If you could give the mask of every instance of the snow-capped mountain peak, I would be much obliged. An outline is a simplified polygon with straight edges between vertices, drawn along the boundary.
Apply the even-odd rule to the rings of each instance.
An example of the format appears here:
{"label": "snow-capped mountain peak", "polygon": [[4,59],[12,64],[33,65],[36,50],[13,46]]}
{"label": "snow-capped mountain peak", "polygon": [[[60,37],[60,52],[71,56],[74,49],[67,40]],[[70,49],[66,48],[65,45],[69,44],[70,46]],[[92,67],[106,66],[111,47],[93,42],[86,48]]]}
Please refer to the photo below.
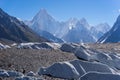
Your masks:
{"label": "snow-capped mountain peak", "polygon": [[54,36],[57,32],[59,28],[59,22],[58,22],[50,15],[49,15],[45,9],[41,9],[35,16],[32,20],[33,21],[28,22],[24,22],[32,28],[30,29],[32,29],[36,32],[41,36],[42,36],[51,41],[56,42],[64,42],[62,40]]}
{"label": "snow-capped mountain peak", "polygon": [[34,21],[39,22],[37,21],[42,22],[45,20],[46,21],[56,21],[52,18],[53,17],[49,15],[45,9],[40,9],[40,10],[35,16],[32,21],[34,22],[36,22]]}
{"label": "snow-capped mountain peak", "polygon": [[70,30],[75,27],[78,21],[78,19],[76,18],[70,18],[67,22],[69,27],[69,31]]}
{"label": "snow-capped mountain peak", "polygon": [[35,18],[36,17],[40,18],[49,16],[49,15],[45,9],[40,9],[40,11],[36,14]]}
{"label": "snow-capped mountain peak", "polygon": [[80,21],[80,23],[86,27],[86,28],[90,30],[90,27],[92,26],[90,26],[85,18],[81,18]]}
{"label": "snow-capped mountain peak", "polygon": [[48,14],[46,10],[47,9],[41,8],[39,12],[39,13],[44,14]]}
{"label": "snow-capped mountain peak", "polygon": [[82,23],[86,23],[88,21],[84,18],[81,18],[80,21]]}
{"label": "snow-capped mountain peak", "polygon": [[[34,30],[37,32],[41,30],[47,31],[53,34],[55,33],[55,30],[53,29],[57,29],[55,28],[59,26],[57,26],[58,24],[56,20],[55,22],[55,19],[51,16],[49,15],[45,9],[41,9],[35,16],[32,20],[30,25],[29,26]],[[52,28],[51,29],[51,27],[52,27]]]}
{"label": "snow-capped mountain peak", "polygon": [[97,30],[103,32],[104,33],[110,30],[111,27],[109,27],[111,26],[106,23],[100,23],[102,24],[98,24],[96,27]]}
{"label": "snow-capped mountain peak", "polygon": [[73,23],[75,23],[79,20],[76,18],[71,18],[66,22]]}

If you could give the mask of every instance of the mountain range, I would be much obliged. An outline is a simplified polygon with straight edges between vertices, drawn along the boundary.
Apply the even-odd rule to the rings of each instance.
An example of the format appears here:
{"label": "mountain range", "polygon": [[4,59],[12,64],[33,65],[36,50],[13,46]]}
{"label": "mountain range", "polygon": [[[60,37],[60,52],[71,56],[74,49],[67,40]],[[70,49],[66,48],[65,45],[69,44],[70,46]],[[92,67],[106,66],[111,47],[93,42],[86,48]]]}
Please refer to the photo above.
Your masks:
{"label": "mountain range", "polygon": [[0,41],[7,42],[39,42],[48,41],[48,40],[42,37],[37,34],[31,29],[21,21],[20,21],[16,18],[12,16],[9,15],[1,9],[0,10]]}
{"label": "mountain range", "polygon": [[[25,21],[25,24],[29,26],[30,28],[36,32],[41,36],[45,37],[49,40],[55,42],[73,42],[77,43],[82,42],[95,42],[106,32],[111,28],[107,23],[102,23],[96,26],[93,26],[89,25],[89,24],[85,18],[80,19],[80,20],[76,18],[71,18],[67,21],[63,21],[61,22],[56,20],[49,14],[48,13],[45,9],[41,9],[33,18],[33,19],[29,21]],[[49,36],[49,39],[47,35],[52,35],[51,36],[51,37]],[[43,34],[41,34],[41,31],[45,33]]]}
{"label": "mountain range", "polygon": [[76,24],[72,25],[71,24],[71,28],[69,25],[70,28],[67,34],[62,37],[66,42],[72,42],[76,43],[85,42],[95,42],[94,37],[93,39],[93,35],[91,35],[91,33],[88,28],[90,27],[87,25],[86,26],[87,23],[85,19],[84,22],[86,24],[82,24],[81,21],[77,21]]}
{"label": "mountain range", "polygon": [[[33,18],[31,21],[24,21],[24,22],[19,20],[15,17],[11,16],[5,12],[1,9],[0,10],[0,33],[1,31],[0,37],[0,41],[6,41],[17,42],[38,42],[49,41],[61,43],[64,42],[72,42],[76,43],[85,42],[85,43],[92,42],[96,42],[98,40],[100,43],[104,37],[103,34],[107,35],[113,32],[114,32],[114,38],[117,40],[115,35],[119,32],[115,33],[114,31],[117,29],[117,32],[119,29],[120,28],[115,26],[119,26],[119,17],[113,28],[108,32],[107,31],[111,28],[107,23],[103,23],[96,25],[98,26],[93,26],[89,25],[89,24],[85,18],[80,19],[80,20],[76,18],[71,18],[67,21],[62,22],[55,20],[50,14],[49,15],[45,9],[41,9]],[[111,42],[115,42],[117,41],[113,41]],[[103,37],[101,37],[102,35]],[[119,37],[118,35],[117,37]]]}

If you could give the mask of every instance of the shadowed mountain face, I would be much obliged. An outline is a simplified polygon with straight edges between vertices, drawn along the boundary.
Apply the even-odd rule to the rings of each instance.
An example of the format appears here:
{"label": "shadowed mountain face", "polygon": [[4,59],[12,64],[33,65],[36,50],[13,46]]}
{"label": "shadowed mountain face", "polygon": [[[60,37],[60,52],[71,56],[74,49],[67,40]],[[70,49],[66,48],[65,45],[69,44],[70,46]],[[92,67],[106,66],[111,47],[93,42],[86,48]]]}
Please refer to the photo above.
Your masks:
{"label": "shadowed mountain face", "polygon": [[8,40],[6,41],[10,40],[8,41],[19,42],[26,42],[30,41],[35,42],[47,41],[47,40],[39,36],[35,33],[26,25],[21,21],[20,21],[16,18],[11,16],[6,13],[1,9],[0,10],[0,40],[5,40],[3,41]]}
{"label": "shadowed mountain face", "polygon": [[98,41],[100,43],[113,43],[120,42],[120,16],[118,16],[117,20],[110,31],[109,31],[101,37]]}

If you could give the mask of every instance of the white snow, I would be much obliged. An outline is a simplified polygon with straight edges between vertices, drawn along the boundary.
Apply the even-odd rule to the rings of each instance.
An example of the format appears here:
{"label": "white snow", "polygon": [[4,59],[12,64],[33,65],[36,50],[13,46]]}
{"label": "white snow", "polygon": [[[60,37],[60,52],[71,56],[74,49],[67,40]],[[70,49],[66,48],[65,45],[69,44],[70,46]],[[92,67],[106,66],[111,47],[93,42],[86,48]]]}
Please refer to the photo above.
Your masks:
{"label": "white snow", "polygon": [[61,46],[61,44],[59,43],[50,43],[46,42],[48,45],[55,49],[59,49]]}
{"label": "white snow", "polygon": [[69,29],[70,30],[73,28],[70,26]]}
{"label": "white snow", "polygon": [[106,35],[105,39],[100,42],[100,43],[104,43],[108,37]]}
{"label": "white snow", "polygon": [[4,45],[5,47],[5,49],[10,48],[12,48],[8,45]]}
{"label": "white snow", "polygon": [[90,26],[85,18],[81,18],[83,19],[80,19],[80,23],[85,26],[89,31],[91,27],[92,26]]}
{"label": "white snow", "polygon": [[4,49],[11,48],[11,47],[7,45],[2,45],[4,44],[0,43],[0,49]]}
{"label": "white snow", "polygon": [[35,76],[36,74],[32,71],[31,71],[27,73],[27,76]]}
{"label": "white snow", "polygon": [[[44,42],[42,43],[33,42],[35,43],[31,42],[28,42],[30,43],[22,43],[17,46],[18,49],[54,49],[55,47],[55,50],[58,46],[57,43],[55,43],[57,44]],[[53,46],[56,45],[56,47]]]}
{"label": "white snow", "polygon": [[14,46],[17,46],[17,43],[15,43],[11,44],[12,48]]}
{"label": "white snow", "polygon": [[4,49],[4,46],[1,42],[0,45],[0,49]]}
{"label": "white snow", "polygon": [[105,33],[111,29],[111,26],[106,23],[101,23],[95,26],[96,30],[101,32]]}

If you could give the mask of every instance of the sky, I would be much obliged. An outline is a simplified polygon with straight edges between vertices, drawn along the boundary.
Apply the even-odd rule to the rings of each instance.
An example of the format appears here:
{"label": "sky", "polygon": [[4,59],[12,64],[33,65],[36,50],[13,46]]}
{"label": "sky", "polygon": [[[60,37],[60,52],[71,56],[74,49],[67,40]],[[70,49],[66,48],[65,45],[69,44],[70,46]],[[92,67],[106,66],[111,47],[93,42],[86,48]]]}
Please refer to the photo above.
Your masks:
{"label": "sky", "polygon": [[42,8],[46,9],[49,14],[57,20],[60,21],[66,21],[71,18],[76,18],[80,19],[82,18],[86,18],[89,24],[92,25],[97,25],[97,24],[106,22],[110,25],[112,26],[116,20],[118,16],[120,13],[120,0],[0,0],[0,8],[1,8],[6,12],[11,15],[21,19],[24,20],[31,20],[40,10]]}

